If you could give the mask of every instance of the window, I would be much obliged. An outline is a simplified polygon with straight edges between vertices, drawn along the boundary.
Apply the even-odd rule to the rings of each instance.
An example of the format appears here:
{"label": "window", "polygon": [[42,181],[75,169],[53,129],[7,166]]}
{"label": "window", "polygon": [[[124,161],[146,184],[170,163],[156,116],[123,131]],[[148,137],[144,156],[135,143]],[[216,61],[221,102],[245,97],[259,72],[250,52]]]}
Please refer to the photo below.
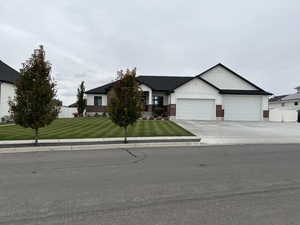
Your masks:
{"label": "window", "polygon": [[294,105],[297,106],[298,106],[298,102],[294,102]]}
{"label": "window", "polygon": [[285,103],[281,103],[281,106],[284,107],[285,105]]}
{"label": "window", "polygon": [[101,106],[102,104],[102,96],[94,96],[94,105],[97,106]]}
{"label": "window", "polygon": [[153,96],[152,100],[153,104],[153,105],[158,106],[163,106],[163,96]]}

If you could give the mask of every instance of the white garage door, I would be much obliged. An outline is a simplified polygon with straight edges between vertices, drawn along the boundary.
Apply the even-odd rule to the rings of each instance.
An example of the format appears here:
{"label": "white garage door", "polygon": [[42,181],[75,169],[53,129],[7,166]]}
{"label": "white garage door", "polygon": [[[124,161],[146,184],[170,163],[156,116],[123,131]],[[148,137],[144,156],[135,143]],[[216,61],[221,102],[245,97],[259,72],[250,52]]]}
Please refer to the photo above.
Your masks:
{"label": "white garage door", "polygon": [[262,119],[262,97],[260,96],[239,95],[231,96],[226,96],[225,94],[224,99],[224,109],[225,113],[224,118],[226,120],[247,121],[258,121]]}
{"label": "white garage door", "polygon": [[215,102],[214,100],[204,99],[177,99],[176,106],[176,119],[195,120],[215,120],[216,118],[216,109]]}

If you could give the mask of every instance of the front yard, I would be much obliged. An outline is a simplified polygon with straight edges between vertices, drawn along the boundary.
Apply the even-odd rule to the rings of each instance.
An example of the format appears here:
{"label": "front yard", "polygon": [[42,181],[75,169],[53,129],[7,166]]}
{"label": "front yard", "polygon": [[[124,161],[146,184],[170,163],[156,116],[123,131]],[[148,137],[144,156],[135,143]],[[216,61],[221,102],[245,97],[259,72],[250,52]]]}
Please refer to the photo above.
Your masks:
{"label": "front yard", "polygon": [[[50,126],[40,129],[40,139],[61,139],[84,138],[96,138],[119,137],[123,137],[123,130],[111,122],[110,118],[83,118],[61,119],[55,120]],[[134,126],[130,126],[128,130],[128,136],[131,137],[178,136],[192,136],[192,134],[171,121],[147,120],[139,120]],[[9,126],[0,126],[0,140],[23,140],[34,139],[34,131],[29,128],[26,129],[16,125],[11,125]]]}

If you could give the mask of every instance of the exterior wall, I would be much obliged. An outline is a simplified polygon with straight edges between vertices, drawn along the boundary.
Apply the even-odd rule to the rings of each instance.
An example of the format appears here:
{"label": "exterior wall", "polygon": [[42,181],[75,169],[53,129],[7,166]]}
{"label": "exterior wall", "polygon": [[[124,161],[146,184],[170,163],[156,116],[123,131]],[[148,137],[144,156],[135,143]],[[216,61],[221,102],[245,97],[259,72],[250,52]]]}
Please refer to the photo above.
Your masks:
{"label": "exterior wall", "polygon": [[224,68],[220,66],[219,66],[215,68],[202,75],[202,78],[206,80],[221,89],[227,89],[246,90],[257,90],[257,89],[245,81],[241,79]]}
{"label": "exterior wall", "polygon": [[211,99],[215,100],[216,106],[216,117],[218,120],[222,120],[224,116],[224,111],[222,108],[222,104],[223,100],[222,95],[219,94],[218,90],[210,86],[204,82],[196,78],[192,80],[176,89],[170,96],[169,99],[169,103],[171,107],[172,105],[172,110],[170,110],[170,117],[171,115],[174,119],[176,115],[176,108],[177,100],[178,98],[203,99]]}
{"label": "exterior wall", "polygon": [[143,84],[142,83],[139,87],[143,90],[141,91],[148,92],[149,93],[148,100],[149,101],[145,104],[152,105],[152,89],[149,87]]}
{"label": "exterior wall", "polygon": [[210,99],[214,99],[216,103],[216,105],[222,105],[222,95],[219,94],[217,90],[199,79],[196,78],[192,80],[181,86],[174,91],[175,92],[171,94],[171,104],[176,104],[176,99],[179,98],[185,98]]}
{"label": "exterior wall", "polygon": [[281,108],[281,103],[279,102],[269,102],[269,110],[279,108]]}
{"label": "exterior wall", "polygon": [[[300,99],[298,100],[290,100],[286,101],[272,102],[269,103],[269,109],[274,109],[291,110],[300,110]],[[296,102],[298,102],[298,105],[296,106],[293,104]],[[282,103],[284,103],[284,106],[282,106]]]}
{"label": "exterior wall", "polygon": [[[89,116],[93,116],[97,114],[102,114],[102,113],[107,111],[107,107],[108,103],[107,104],[108,98],[109,97],[105,94],[87,94],[87,98],[86,115]],[[102,105],[100,106],[95,106],[94,103],[94,96],[102,96]]]}
{"label": "exterior wall", "polygon": [[15,95],[15,89],[16,89],[15,85],[7,83],[0,83],[0,119],[4,116],[8,116],[9,114],[9,103],[8,105],[9,100],[13,100],[13,99]]}
{"label": "exterior wall", "polygon": [[103,94],[87,94],[87,105],[90,106],[94,106],[94,96],[102,96],[102,104],[103,106],[107,106],[107,95]]}

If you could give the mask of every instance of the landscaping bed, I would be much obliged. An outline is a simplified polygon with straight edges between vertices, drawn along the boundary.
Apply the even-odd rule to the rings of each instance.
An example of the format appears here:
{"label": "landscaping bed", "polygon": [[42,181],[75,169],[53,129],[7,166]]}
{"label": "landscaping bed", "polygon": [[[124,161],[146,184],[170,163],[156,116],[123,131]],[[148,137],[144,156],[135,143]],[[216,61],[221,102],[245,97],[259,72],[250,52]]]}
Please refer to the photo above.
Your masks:
{"label": "landscaping bed", "polygon": [[[82,118],[60,119],[55,120],[51,125],[40,129],[40,139],[61,139],[84,138],[98,138],[119,137],[123,137],[123,130],[111,122],[109,118],[98,117],[96,118]],[[138,120],[134,126],[130,126],[128,130],[128,137],[144,137],[167,136],[194,136],[192,134],[172,121],[162,120]],[[34,139],[34,131],[28,127],[26,129],[16,125],[0,127],[0,140],[27,140]]]}

